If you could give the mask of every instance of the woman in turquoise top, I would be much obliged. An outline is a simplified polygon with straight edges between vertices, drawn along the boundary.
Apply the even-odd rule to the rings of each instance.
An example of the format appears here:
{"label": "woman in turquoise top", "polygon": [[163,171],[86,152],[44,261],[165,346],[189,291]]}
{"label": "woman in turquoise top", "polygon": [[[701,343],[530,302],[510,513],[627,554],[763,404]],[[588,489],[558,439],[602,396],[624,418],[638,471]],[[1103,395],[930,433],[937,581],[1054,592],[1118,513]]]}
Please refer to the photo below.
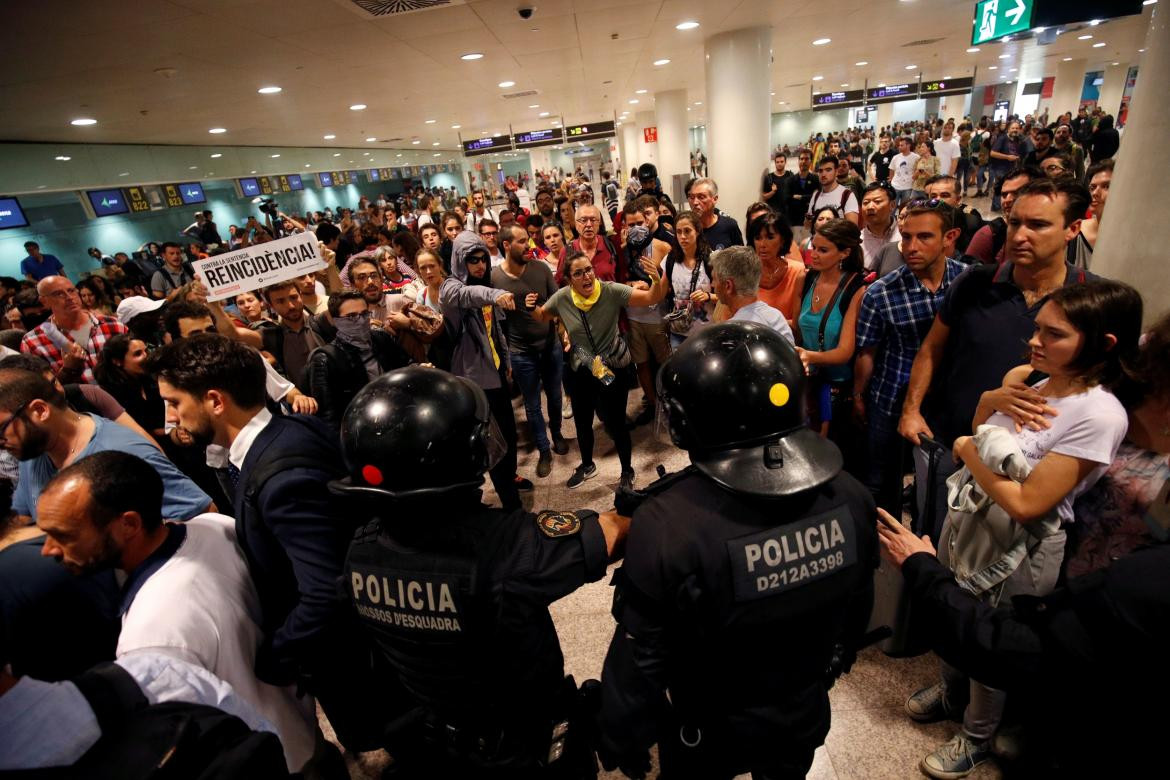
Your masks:
{"label": "woman in turquoise top", "polygon": [[851,221],[835,219],[821,225],[813,239],[811,263],[804,284],[798,321],[802,345],[798,352],[809,374],[809,409],[812,427],[839,445],[845,458],[846,468],[855,474],[861,451],[860,432],[851,415],[853,392],[853,364],[857,316],[865,287],[860,230]]}

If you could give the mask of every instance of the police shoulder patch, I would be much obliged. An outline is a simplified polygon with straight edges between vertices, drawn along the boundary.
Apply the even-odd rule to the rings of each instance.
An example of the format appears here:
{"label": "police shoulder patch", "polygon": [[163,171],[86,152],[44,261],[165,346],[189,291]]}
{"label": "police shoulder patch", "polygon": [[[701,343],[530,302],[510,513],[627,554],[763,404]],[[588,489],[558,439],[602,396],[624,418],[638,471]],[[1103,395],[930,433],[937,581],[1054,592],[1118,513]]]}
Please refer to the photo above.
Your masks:
{"label": "police shoulder patch", "polygon": [[582,523],[576,513],[572,512],[545,510],[537,515],[536,522],[539,529],[543,534],[551,538],[555,538],[574,535],[580,532]]}

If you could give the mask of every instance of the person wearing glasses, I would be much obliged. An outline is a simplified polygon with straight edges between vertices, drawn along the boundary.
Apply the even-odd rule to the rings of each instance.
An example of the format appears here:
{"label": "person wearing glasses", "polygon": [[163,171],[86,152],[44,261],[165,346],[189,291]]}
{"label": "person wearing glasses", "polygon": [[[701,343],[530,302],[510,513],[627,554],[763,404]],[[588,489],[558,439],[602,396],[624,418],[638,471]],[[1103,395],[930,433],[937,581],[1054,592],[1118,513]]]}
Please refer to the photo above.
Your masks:
{"label": "person wearing glasses", "polygon": [[619,331],[619,318],[623,308],[655,306],[665,298],[670,284],[659,272],[658,263],[653,256],[641,257],[641,267],[651,283],[636,282],[631,286],[599,279],[592,260],[578,248],[568,252],[564,271],[570,285],[560,289],[542,303],[537,293],[527,294],[524,303],[536,321],[546,322],[558,317],[568,333],[570,344],[569,364],[574,374],[571,401],[581,463],[567,482],[567,487],[573,489],[597,475],[598,469],[593,460],[593,419],[596,412],[616,446],[621,464],[621,487],[632,488],[635,476],[632,464],[632,445],[625,417],[629,387],[625,373],[631,362],[630,351]]}
{"label": "person wearing glasses", "polygon": [[[602,222],[600,210],[594,204],[581,204],[572,215],[577,237],[572,240],[568,247],[567,253],[576,250],[582,252],[592,263],[597,279],[610,282],[617,280],[617,251],[609,239],[598,232]],[[556,278],[558,285],[562,286],[567,283],[567,268],[563,263],[557,272]],[[562,226],[565,230],[564,239],[569,240],[568,224],[563,222]]]}
{"label": "person wearing glasses", "polygon": [[371,324],[372,315],[367,299],[356,289],[329,295],[328,311],[338,332],[333,342],[317,348],[310,354],[307,368],[308,384],[319,405],[318,416],[339,429],[344,411],[360,389],[383,373],[410,364],[410,358],[386,330],[373,328]]}
{"label": "person wearing glasses", "polygon": [[21,351],[43,357],[52,367],[63,383],[77,382],[91,383],[95,381],[93,371],[102,348],[112,336],[128,332],[128,328],[115,317],[89,311],[84,308],[78,291],[74,284],[64,276],[50,276],[38,282],[37,289],[40,302],[50,310],[49,318],[25,334],[21,342]]}
{"label": "person wearing glasses", "polygon": [[488,248],[490,268],[494,269],[502,264],[504,260],[504,255],[499,245],[500,227],[493,219],[481,219],[478,225],[478,233]]}
{"label": "person wearing glasses", "polygon": [[1040,169],[1051,179],[1069,178],[1073,179],[1072,160],[1067,155],[1057,154],[1048,157],[1039,164]]}

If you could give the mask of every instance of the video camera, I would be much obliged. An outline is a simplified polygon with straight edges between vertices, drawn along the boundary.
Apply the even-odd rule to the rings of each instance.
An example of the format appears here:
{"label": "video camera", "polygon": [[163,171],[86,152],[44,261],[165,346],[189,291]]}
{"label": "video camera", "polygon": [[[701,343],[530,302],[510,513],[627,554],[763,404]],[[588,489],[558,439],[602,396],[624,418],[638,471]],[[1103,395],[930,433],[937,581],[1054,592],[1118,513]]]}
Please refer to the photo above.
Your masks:
{"label": "video camera", "polygon": [[262,198],[255,202],[262,213],[266,214],[274,220],[276,219],[279,211],[279,205],[271,198]]}

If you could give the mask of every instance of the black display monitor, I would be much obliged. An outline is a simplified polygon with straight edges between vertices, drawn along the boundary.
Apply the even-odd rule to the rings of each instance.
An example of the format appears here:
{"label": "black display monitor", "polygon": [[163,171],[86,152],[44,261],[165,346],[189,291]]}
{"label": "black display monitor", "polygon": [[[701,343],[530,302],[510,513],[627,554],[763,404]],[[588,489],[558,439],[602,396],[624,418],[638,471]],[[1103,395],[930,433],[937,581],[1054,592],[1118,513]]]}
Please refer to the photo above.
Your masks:
{"label": "black display monitor", "polygon": [[0,199],[0,230],[28,227],[29,223],[26,215],[17,199],[13,197],[4,197]]}

